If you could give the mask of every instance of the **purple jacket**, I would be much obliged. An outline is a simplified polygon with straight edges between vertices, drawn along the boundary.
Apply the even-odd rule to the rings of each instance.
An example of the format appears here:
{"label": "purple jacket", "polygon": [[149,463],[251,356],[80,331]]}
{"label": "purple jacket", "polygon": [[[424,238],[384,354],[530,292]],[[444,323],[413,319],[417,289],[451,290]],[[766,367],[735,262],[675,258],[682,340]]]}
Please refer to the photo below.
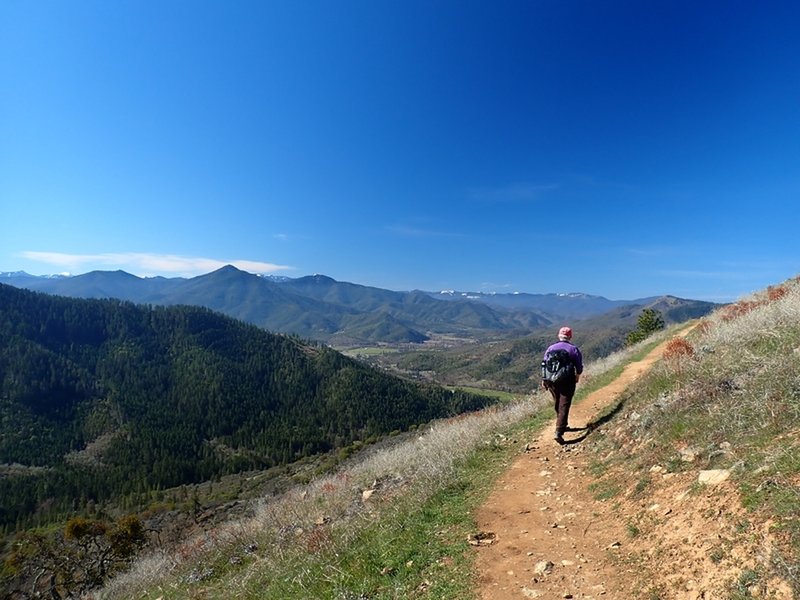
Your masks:
{"label": "purple jacket", "polygon": [[563,341],[559,341],[549,346],[545,352],[545,356],[552,351],[562,349],[567,351],[572,358],[577,374],[582,374],[583,368],[582,355],[578,347],[569,342]]}

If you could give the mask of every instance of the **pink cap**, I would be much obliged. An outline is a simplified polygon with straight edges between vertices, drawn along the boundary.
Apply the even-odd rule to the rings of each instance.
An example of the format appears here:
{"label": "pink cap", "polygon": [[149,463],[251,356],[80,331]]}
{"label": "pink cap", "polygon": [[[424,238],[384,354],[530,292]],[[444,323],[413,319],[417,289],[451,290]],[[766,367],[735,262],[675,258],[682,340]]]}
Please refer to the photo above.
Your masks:
{"label": "pink cap", "polygon": [[558,333],[559,338],[563,337],[568,339],[572,337],[573,333],[571,328],[566,326],[560,329]]}

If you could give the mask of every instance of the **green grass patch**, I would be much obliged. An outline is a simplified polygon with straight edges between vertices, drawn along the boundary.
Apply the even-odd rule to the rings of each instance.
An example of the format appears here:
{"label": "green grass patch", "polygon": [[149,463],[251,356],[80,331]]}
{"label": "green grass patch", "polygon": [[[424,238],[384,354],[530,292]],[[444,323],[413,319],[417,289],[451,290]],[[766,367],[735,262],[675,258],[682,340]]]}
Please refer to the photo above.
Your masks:
{"label": "green grass patch", "polygon": [[727,553],[725,549],[721,546],[715,546],[711,551],[709,555],[709,559],[715,564],[719,564],[725,557]]}
{"label": "green grass patch", "polygon": [[503,391],[464,386],[459,386],[454,389],[477,395],[485,396],[497,399],[503,402],[510,402],[517,399],[521,395]]}
{"label": "green grass patch", "polygon": [[574,402],[579,402],[593,392],[609,384],[622,374],[625,365],[620,365],[609,370],[591,379],[584,383],[579,383],[577,387]]}
{"label": "green grass patch", "polygon": [[363,347],[359,348],[342,350],[342,353],[351,357],[364,357],[377,356],[389,354],[394,354],[399,352],[399,349],[388,347]]}
{"label": "green grass patch", "polygon": [[596,478],[598,478],[607,472],[609,468],[609,465],[607,461],[601,461],[597,459],[592,459],[589,465],[588,469],[591,474]]}
{"label": "green grass patch", "polygon": [[759,589],[758,596],[754,595],[751,590],[756,588],[761,579],[761,575],[756,571],[752,569],[745,569],[740,574],[737,580],[729,586],[729,600],[745,600],[762,596]]}
{"label": "green grass patch", "polygon": [[641,531],[637,524],[630,521],[626,525],[626,531],[629,537],[632,538],[638,537],[641,533]]}
{"label": "green grass patch", "polygon": [[614,498],[621,492],[622,488],[617,482],[602,480],[589,484],[588,489],[596,500],[603,501]]}
{"label": "green grass patch", "polygon": [[455,484],[438,493],[420,507],[398,506],[392,516],[362,530],[344,548],[334,544],[332,549],[313,555],[297,556],[286,571],[279,573],[275,571],[264,572],[248,581],[243,594],[237,597],[245,599],[305,600],[309,598],[361,598],[380,599],[432,597],[437,598],[471,598],[470,583],[471,563],[466,538],[474,529],[474,524],[463,516],[471,510],[469,486]]}
{"label": "green grass patch", "polygon": [[652,478],[648,475],[643,475],[637,482],[634,488],[633,493],[633,497],[638,497],[642,495],[648,487],[652,484]]}

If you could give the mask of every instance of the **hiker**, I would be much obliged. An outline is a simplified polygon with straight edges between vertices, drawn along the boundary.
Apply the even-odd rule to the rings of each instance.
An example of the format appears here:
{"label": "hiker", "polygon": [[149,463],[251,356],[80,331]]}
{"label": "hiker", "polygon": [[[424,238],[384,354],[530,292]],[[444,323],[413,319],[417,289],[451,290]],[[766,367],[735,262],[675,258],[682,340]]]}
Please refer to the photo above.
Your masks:
{"label": "hiker", "polygon": [[[554,408],[557,416],[554,440],[560,444],[564,443],[563,434],[567,431],[575,431],[568,426],[569,411],[576,387],[583,369],[583,361],[580,349],[571,342],[573,332],[569,326],[560,327],[558,334],[559,341],[549,346],[545,352],[542,364],[542,386],[550,392],[554,400]],[[561,360],[550,360],[555,357]]]}

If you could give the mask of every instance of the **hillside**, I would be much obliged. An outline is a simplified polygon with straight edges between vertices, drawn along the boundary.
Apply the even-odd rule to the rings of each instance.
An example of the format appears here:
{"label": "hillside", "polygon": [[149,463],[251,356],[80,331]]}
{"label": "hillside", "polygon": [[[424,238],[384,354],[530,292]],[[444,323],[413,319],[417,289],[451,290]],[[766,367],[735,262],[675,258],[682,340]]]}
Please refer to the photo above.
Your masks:
{"label": "hillside", "polygon": [[[529,597],[702,599],[797,598],[800,593],[800,511],[798,447],[799,402],[800,281],[791,281],[718,311],[701,321],[684,339],[672,338],[674,330],[588,367],[575,408],[575,425],[587,427],[570,435],[568,446],[558,447],[548,438],[553,419],[548,399],[540,397],[433,426],[414,438],[269,502],[252,517],[188,540],[169,556],[152,556],[106,588],[100,598],[145,597],[169,588],[170,598],[227,597],[240,599],[373,598],[424,597],[456,600]],[[504,529],[482,531],[482,506],[486,498]],[[507,558],[495,571],[485,571],[489,552]],[[506,509],[493,504],[492,497],[507,500]]]}
{"label": "hillside", "polygon": [[339,449],[437,418],[483,407],[489,399],[409,382],[384,374],[327,348],[270,333],[205,309],[184,306],[152,308],[111,300],[78,300],[35,293],[0,284],[0,465],[10,465],[0,475],[0,529],[5,530],[84,510],[90,505],[126,498],[128,504],[153,490],[212,479],[228,473],[272,467]]}

